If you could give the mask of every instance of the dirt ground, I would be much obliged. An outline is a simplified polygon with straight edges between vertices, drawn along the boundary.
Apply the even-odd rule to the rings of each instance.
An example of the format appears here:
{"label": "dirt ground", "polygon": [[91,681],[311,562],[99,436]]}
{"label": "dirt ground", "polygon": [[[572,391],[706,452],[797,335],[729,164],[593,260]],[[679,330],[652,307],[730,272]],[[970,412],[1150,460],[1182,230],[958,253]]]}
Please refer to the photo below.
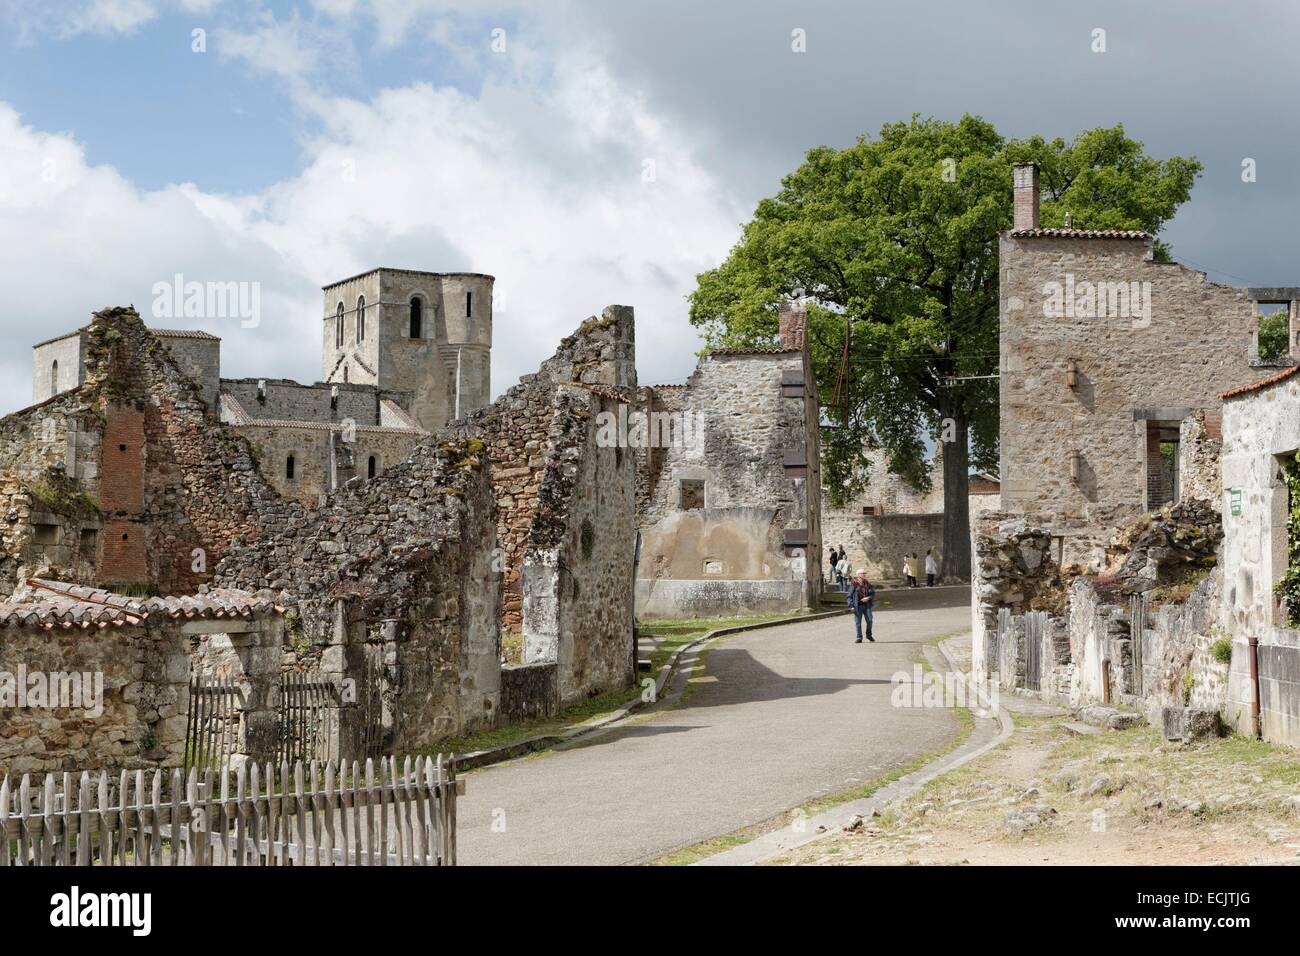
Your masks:
{"label": "dirt ground", "polygon": [[1061,726],[1072,717],[1019,714],[1013,738],[987,755],[937,780],[881,816],[862,821],[856,830],[837,832],[774,861],[778,864],[849,865],[1071,864],[1075,865],[1300,863],[1300,752],[1235,736],[1190,744],[1168,744],[1149,726],[1076,737]]}

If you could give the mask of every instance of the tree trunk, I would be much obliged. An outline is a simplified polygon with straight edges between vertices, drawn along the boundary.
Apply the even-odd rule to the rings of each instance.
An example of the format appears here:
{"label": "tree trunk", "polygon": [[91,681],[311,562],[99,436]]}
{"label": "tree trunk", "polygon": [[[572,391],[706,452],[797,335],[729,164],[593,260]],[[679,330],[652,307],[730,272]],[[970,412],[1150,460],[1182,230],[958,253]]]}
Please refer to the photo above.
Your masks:
{"label": "tree trunk", "polygon": [[971,548],[968,488],[969,466],[969,423],[963,411],[949,409],[944,416],[956,423],[951,432],[956,440],[943,445],[944,512],[941,579],[944,583],[957,583],[969,580],[971,571]]}

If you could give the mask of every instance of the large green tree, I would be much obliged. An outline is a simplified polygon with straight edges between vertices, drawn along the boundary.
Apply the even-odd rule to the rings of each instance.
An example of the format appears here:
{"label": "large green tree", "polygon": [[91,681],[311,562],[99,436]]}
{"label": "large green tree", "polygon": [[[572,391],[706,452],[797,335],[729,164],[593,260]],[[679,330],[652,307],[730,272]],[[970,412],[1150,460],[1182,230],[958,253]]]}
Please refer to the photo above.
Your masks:
{"label": "large green tree", "polygon": [[[1011,226],[1013,163],[1032,160],[1039,163],[1043,226],[1061,226],[1068,211],[1075,228],[1131,228],[1156,233],[1188,197],[1201,165],[1194,159],[1153,160],[1119,127],[1087,131],[1068,142],[1037,137],[1007,142],[989,123],[968,114],[955,123],[917,118],[893,124],[845,149],[814,147],[773,197],[761,201],[736,246],[720,266],[699,276],[689,313],[712,347],[770,344],[776,337],[780,302],[791,296],[806,300],[814,365],[824,407],[823,472],[829,498],[837,505],[865,488],[864,449],[886,449],[890,470],[922,489],[928,489],[927,448],[942,442],[945,509],[943,578],[952,581],[970,576],[967,480],[971,467],[996,471],[998,430],[998,234]],[[1169,250],[1157,242],[1156,255],[1166,259]]]}

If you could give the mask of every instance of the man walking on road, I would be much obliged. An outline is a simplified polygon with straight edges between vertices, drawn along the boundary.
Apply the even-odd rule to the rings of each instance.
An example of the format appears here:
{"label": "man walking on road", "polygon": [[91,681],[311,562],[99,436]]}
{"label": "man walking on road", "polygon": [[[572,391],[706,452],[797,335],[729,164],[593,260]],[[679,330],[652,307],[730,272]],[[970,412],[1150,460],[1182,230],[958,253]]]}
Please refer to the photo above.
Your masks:
{"label": "man walking on road", "polygon": [[852,578],[848,599],[849,606],[854,610],[856,638],[855,643],[861,643],[863,639],[863,619],[866,619],[866,640],[874,643],[873,631],[873,609],[875,589],[868,579],[864,569],[858,569]]}

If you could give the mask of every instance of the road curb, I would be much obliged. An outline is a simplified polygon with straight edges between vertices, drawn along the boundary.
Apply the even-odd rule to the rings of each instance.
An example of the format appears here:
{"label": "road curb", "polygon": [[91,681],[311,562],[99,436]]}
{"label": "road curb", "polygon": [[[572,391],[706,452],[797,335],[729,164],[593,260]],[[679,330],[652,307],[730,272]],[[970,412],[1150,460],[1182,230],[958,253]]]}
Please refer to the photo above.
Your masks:
{"label": "road curb", "polygon": [[[866,819],[909,797],[930,781],[979,757],[1005,742],[1015,730],[1010,713],[1000,706],[996,710],[996,720],[1000,729],[995,736],[972,747],[970,738],[959,747],[894,781],[867,797],[841,804],[813,817],[802,820],[803,832],[797,832],[788,826],[761,836],[750,842],[697,861],[694,866],[741,866],[761,863],[794,849],[822,840],[840,830],[856,815]],[[979,702],[986,705],[992,704],[967,675],[958,668],[954,659],[940,640],[936,650],[947,663],[949,670],[956,674],[969,686]]]}
{"label": "road curb", "polygon": [[647,701],[638,696],[627,704],[597,721],[554,734],[539,735],[508,744],[455,756],[457,769],[463,771],[480,768],[573,742],[598,731],[605,731],[643,707],[660,701],[680,659],[690,651],[714,639],[736,633],[765,629],[795,623],[821,620],[849,614],[850,608],[789,617],[766,622],[715,629],[676,649],[662,667],[656,679],[654,701]]}

